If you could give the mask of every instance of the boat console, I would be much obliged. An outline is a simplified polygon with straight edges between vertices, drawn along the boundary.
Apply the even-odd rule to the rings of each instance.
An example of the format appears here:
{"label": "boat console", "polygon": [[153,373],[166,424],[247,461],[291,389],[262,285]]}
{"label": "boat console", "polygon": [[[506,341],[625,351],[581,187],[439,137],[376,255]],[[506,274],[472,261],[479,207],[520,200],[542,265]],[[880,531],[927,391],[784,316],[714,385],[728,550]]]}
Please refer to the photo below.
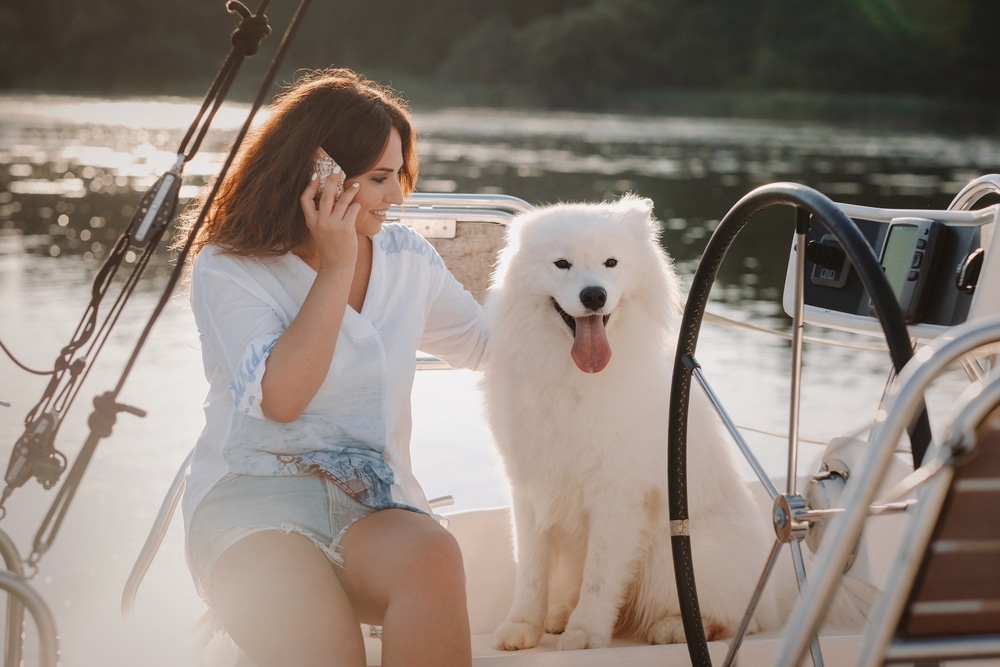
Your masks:
{"label": "boat console", "polygon": [[[1000,312],[1000,303],[976,288],[980,284],[995,284],[1000,278],[1000,259],[993,247],[996,243],[994,232],[1000,211],[999,205],[971,211],[892,210],[842,204],[840,208],[856,225],[869,244],[889,282],[898,301],[911,337],[926,341],[965,321]],[[870,300],[848,258],[834,237],[816,220],[810,219],[804,250],[807,270],[804,282],[805,321],[812,324],[859,333],[879,334],[881,330]],[[794,302],[794,275],[799,247],[796,239],[791,246],[782,307],[791,315]]]}

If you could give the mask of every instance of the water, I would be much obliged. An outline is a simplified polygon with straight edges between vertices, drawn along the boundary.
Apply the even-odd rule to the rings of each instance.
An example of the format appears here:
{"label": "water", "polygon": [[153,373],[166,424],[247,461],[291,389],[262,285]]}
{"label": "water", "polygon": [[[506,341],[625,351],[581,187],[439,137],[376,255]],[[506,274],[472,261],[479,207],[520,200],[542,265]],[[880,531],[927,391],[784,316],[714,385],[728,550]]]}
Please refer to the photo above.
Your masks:
{"label": "water", "polygon": [[[630,190],[654,199],[665,243],[688,280],[708,235],[732,204],[756,185],[784,179],[808,184],[840,201],[886,207],[943,208],[967,181],[1000,165],[1000,142],[993,138],[877,133],[824,126],[733,120],[671,119],[582,114],[540,114],[456,110],[417,114],[422,156],[422,191],[504,192],[538,204],[566,200],[597,200]],[[175,521],[139,594],[134,616],[123,621],[118,610],[122,586],[178,466],[198,435],[205,387],[195,330],[183,294],[174,294],[159,319],[118,399],[148,412],[144,418],[121,413],[110,437],[100,443],[63,525],[32,582],[55,611],[64,665],[176,667],[188,663],[192,626],[204,609],[194,592],[183,561],[180,521]],[[0,339],[28,368],[47,369],[82,317],[96,273],[141,195],[169,165],[199,102],[192,100],[108,101],[46,96],[0,97]],[[459,371],[419,373],[414,396],[414,465],[430,496],[454,494],[458,510],[507,504],[509,495],[482,423],[475,374]],[[788,345],[784,341],[706,324],[698,357],[737,422],[780,431],[787,419]],[[823,441],[865,423],[878,399],[887,363],[882,353],[810,347],[805,355],[804,434]],[[788,327],[778,304],[790,233],[790,213],[752,223],[738,239],[720,273],[711,309],[757,325]],[[161,252],[145,273],[62,426],[55,445],[72,463],[87,436],[91,397],[113,388],[165,285],[172,264]],[[23,430],[23,419],[41,395],[47,379],[24,371],[0,354],[0,411],[0,452],[5,458]],[[247,108],[225,106],[197,157],[186,168],[183,195],[190,198],[216,172]],[[11,496],[2,525],[27,557],[38,527],[56,494],[31,481]],[[784,445],[770,438],[749,436],[769,470],[784,473]],[[804,470],[814,463],[814,451],[804,458]]]}

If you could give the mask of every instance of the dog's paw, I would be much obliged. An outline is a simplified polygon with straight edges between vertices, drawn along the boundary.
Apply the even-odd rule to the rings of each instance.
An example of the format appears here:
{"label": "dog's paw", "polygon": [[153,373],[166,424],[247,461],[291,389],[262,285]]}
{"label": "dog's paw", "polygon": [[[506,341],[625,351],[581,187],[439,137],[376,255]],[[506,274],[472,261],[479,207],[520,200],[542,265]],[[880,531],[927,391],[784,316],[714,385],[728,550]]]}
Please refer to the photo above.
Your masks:
{"label": "dog's paw", "polygon": [[[707,641],[714,641],[734,636],[736,631],[736,627],[729,627],[723,622],[705,617],[703,621],[706,638]],[[756,631],[756,624],[751,624],[749,630],[751,633]]]}
{"label": "dog's paw", "polygon": [[[678,615],[663,617],[651,626],[647,635],[647,640],[652,644],[666,644],[681,643],[685,641],[685,635],[682,618]],[[714,641],[734,635],[734,630],[729,628],[723,623],[715,621],[709,618],[703,618],[706,641]]]}
{"label": "dog's paw", "polygon": [[667,644],[684,643],[685,637],[682,618],[678,615],[664,616],[650,626],[646,639],[652,644]]}
{"label": "dog's paw", "polygon": [[569,626],[562,635],[559,640],[558,645],[559,650],[573,650],[591,648],[603,648],[610,645],[610,634],[592,632],[581,626]]}
{"label": "dog's paw", "polygon": [[545,632],[553,634],[560,634],[565,631],[570,615],[574,609],[570,606],[565,604],[558,604],[550,606],[545,622]]}
{"label": "dog's paw", "polygon": [[531,648],[539,644],[543,633],[541,626],[531,623],[507,621],[500,625],[494,633],[494,646],[501,650],[518,650]]}

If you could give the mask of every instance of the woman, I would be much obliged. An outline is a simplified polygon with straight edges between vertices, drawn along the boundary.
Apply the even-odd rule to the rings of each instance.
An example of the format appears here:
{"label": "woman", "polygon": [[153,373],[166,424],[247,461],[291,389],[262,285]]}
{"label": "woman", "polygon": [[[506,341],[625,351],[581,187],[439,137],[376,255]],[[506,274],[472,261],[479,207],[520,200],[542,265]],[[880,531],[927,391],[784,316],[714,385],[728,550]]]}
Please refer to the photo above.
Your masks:
{"label": "woman", "polygon": [[[196,447],[184,499],[188,559],[199,590],[231,638],[258,665],[366,665],[360,622],[383,626],[383,665],[466,665],[472,663],[463,566],[457,543],[434,518],[409,463],[410,399],[417,347],[457,366],[476,368],[483,358],[487,336],[482,309],[458,283],[426,240],[404,225],[385,223],[387,209],[413,191],[418,171],[414,133],[407,107],[390,91],[343,68],[310,73],[276,99],[268,117],[246,141],[195,239],[190,293],[210,388],[206,404],[206,425]],[[337,162],[328,178],[318,178],[315,159],[319,147]]]}

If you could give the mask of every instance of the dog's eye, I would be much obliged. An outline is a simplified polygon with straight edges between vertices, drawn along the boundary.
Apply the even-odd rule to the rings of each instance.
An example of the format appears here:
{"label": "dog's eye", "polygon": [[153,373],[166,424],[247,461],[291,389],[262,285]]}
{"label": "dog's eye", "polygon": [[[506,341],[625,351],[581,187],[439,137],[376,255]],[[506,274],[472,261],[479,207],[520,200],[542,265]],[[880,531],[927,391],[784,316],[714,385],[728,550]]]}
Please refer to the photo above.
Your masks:
{"label": "dog's eye", "polygon": [[607,268],[612,268],[618,265],[618,260],[614,258],[608,258],[604,264]]}
{"label": "dog's eye", "polygon": [[560,259],[556,261],[555,260],[554,265],[560,269],[564,269],[568,270],[572,266],[570,262],[564,259]]}

